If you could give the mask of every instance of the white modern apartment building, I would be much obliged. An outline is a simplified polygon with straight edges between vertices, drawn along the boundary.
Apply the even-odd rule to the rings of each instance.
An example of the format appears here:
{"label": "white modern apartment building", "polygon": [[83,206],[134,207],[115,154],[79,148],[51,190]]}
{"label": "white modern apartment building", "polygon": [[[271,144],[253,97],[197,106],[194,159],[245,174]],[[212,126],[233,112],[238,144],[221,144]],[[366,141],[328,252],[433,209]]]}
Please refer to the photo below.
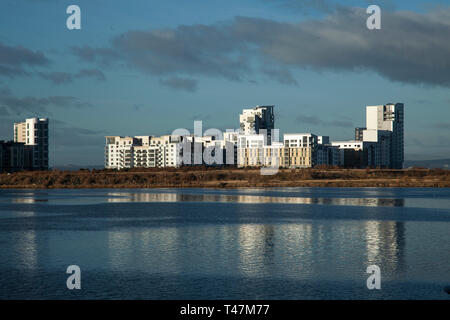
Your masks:
{"label": "white modern apartment building", "polygon": [[110,136],[106,136],[105,155],[105,168],[110,169],[119,169],[138,167],[178,167],[182,165],[217,165],[236,164],[236,141],[237,134],[231,134],[226,136],[230,141],[222,139],[217,141],[215,136],[203,136],[199,137],[192,135],[181,136],[175,135],[166,135],[158,137],[150,136],[138,136],[132,137]]}
{"label": "white modern apartment building", "polygon": [[378,147],[380,152],[379,161],[379,165],[397,169],[403,168],[404,164],[404,103],[390,103],[385,105],[369,106],[366,107],[366,128],[363,132],[363,141],[372,142],[376,142],[380,144]]}
{"label": "white modern apartment building", "polygon": [[289,134],[284,134],[284,146],[285,150],[284,155],[284,162],[286,167],[295,168],[302,168],[313,167],[317,165],[317,159],[318,139],[317,135],[310,133],[291,133]]}
{"label": "white modern apartment building", "polygon": [[267,145],[263,147],[264,151],[263,152],[263,165],[266,167],[283,167],[285,166],[284,159],[284,144],[281,142],[272,141],[271,145]]}
{"label": "white modern apartment building", "polygon": [[130,168],[134,167],[134,146],[140,145],[140,141],[133,137],[111,136],[106,137],[105,156],[105,168],[110,169],[121,169]]}
{"label": "white modern apartment building", "polygon": [[27,118],[24,122],[14,123],[14,142],[23,143],[25,144],[24,153],[24,168],[34,170],[48,170],[49,164],[49,135],[48,126],[49,122],[48,118]]}
{"label": "white modern apartment building", "polygon": [[267,144],[266,138],[263,134],[243,135],[238,135],[238,147],[237,151],[238,163],[238,167],[257,166],[271,166],[293,168],[306,168],[315,166],[317,163],[317,136],[310,133],[301,133],[297,134],[284,134],[284,142],[274,142],[270,145]]}
{"label": "white modern apartment building", "polygon": [[[245,109],[244,108],[239,117],[240,125],[240,134],[247,135],[265,133],[267,136],[267,144],[270,145],[271,143],[272,131],[274,128],[274,106],[259,106],[259,105],[253,108]],[[264,132],[261,130],[265,130]]]}
{"label": "white modern apartment building", "polygon": [[264,166],[264,153],[265,139],[264,135],[260,134],[247,134],[245,135],[239,135],[237,142],[237,163],[238,167],[259,166]]}
{"label": "white modern apartment building", "polygon": [[180,136],[173,136],[167,135],[162,137],[142,136],[131,137],[111,136],[106,136],[105,157],[105,168],[110,169],[119,169],[138,167],[177,167],[181,164],[180,145]]}

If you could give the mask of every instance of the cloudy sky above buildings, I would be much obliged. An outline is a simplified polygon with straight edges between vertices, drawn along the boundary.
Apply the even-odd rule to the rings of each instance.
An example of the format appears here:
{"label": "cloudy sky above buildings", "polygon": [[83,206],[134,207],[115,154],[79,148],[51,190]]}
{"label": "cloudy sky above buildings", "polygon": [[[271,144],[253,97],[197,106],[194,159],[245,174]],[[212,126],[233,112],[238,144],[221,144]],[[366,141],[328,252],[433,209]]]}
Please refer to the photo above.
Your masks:
{"label": "cloudy sky above buildings", "polygon": [[[193,120],[203,120],[203,128],[233,129],[238,127],[238,115],[242,108],[256,105],[275,104],[276,125],[282,132],[308,132],[331,136],[332,140],[353,139],[355,126],[365,126],[365,106],[395,102],[405,102],[405,146],[406,160],[450,158],[450,1],[280,0],[199,0],[181,1],[137,0],[133,1],[115,0],[2,0],[0,5],[0,139],[12,139],[14,121],[36,116],[51,118],[51,165],[75,164],[84,165],[98,165],[103,163],[104,135],[152,135],[167,134],[178,128],[193,130]],[[82,30],[66,29],[66,7],[75,3],[81,7]],[[381,30],[368,30],[366,9],[371,3],[381,6]]]}

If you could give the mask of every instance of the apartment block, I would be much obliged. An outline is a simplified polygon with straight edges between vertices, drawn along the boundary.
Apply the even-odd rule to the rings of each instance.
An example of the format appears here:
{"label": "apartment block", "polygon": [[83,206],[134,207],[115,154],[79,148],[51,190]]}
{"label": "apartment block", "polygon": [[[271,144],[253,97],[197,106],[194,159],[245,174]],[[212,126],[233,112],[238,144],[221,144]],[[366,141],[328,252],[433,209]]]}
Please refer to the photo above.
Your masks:
{"label": "apartment block", "polygon": [[261,130],[265,130],[264,132],[267,137],[267,144],[270,145],[271,143],[272,131],[274,128],[274,106],[259,106],[247,109],[243,109],[242,113],[239,117],[240,125],[240,133],[244,135],[258,134],[263,133]]}
{"label": "apartment block", "polygon": [[237,163],[238,167],[259,166],[264,166],[264,153],[265,139],[264,135],[260,134],[248,134],[246,135],[239,135],[237,143]]}
{"label": "apartment block", "polygon": [[24,122],[14,123],[14,142],[20,143],[24,143],[24,168],[32,170],[48,170],[49,164],[49,133],[48,128],[49,122],[48,118],[27,118]]}
{"label": "apartment block", "polygon": [[121,169],[139,167],[177,167],[181,165],[181,161],[180,144],[181,140],[179,136],[166,135],[161,137],[145,136],[128,137],[114,136],[107,136],[105,148],[105,168],[110,169]]}
{"label": "apartment block", "polygon": [[291,134],[284,134],[284,162],[286,167],[295,168],[301,168],[314,167],[317,163],[318,137],[311,133],[295,133]]}
{"label": "apartment block", "polygon": [[106,137],[105,156],[105,168],[110,169],[121,169],[130,168],[134,167],[134,146],[141,146],[141,141],[133,137],[111,136]]}
{"label": "apartment block", "polygon": [[[387,167],[398,169],[403,168],[404,164],[404,103],[390,103],[385,105],[369,106],[366,107],[366,130],[364,130],[364,135],[363,140],[373,142],[379,142],[374,140],[380,137],[384,140],[389,140],[389,143],[381,141],[381,143],[388,144],[390,149],[389,152],[389,160],[383,163],[387,163]],[[381,131],[390,132],[390,136],[384,132],[380,135],[373,131]],[[381,157],[388,157],[384,153]],[[383,146],[380,150],[384,150]]]}
{"label": "apartment block", "polygon": [[281,142],[272,142],[272,144],[263,147],[263,166],[270,167],[284,167],[285,165],[284,150],[284,144]]}
{"label": "apartment block", "polygon": [[337,147],[339,151],[339,165],[348,168],[364,168],[375,165],[376,151],[376,143],[352,140],[347,141],[336,141],[332,142],[332,146]]}
{"label": "apartment block", "polygon": [[23,143],[19,143],[11,141],[0,141],[0,172],[9,172],[20,171],[24,169],[25,165],[24,160],[25,146]]}

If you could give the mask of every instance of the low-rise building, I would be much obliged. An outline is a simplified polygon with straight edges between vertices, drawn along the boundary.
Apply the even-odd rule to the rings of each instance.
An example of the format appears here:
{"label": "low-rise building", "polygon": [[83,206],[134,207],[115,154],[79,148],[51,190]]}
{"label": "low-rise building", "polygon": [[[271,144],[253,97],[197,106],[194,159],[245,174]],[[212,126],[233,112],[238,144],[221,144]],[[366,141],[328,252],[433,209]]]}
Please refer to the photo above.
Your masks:
{"label": "low-rise building", "polygon": [[359,141],[353,140],[347,141],[336,141],[332,142],[332,146],[339,148],[339,154],[340,158],[339,161],[341,166],[348,168],[363,168],[375,166],[376,152],[376,143],[372,142]]}
{"label": "low-rise building", "polygon": [[317,136],[311,133],[293,133],[291,134],[284,134],[284,166],[292,168],[304,168],[313,167],[317,164],[317,160],[318,140]]}
{"label": "low-rise building", "polygon": [[181,140],[179,136],[166,135],[161,137],[145,136],[126,137],[116,136],[107,136],[105,150],[105,168],[110,169],[121,169],[137,167],[179,167],[182,163]]}
{"label": "low-rise building", "polygon": [[24,161],[25,145],[24,143],[19,143],[12,141],[0,141],[0,172],[10,172],[19,171],[23,170],[25,165]]}
{"label": "low-rise building", "polygon": [[237,162],[238,167],[259,166],[264,166],[264,153],[265,139],[264,135],[260,134],[248,134],[246,135],[239,135],[237,143]]}

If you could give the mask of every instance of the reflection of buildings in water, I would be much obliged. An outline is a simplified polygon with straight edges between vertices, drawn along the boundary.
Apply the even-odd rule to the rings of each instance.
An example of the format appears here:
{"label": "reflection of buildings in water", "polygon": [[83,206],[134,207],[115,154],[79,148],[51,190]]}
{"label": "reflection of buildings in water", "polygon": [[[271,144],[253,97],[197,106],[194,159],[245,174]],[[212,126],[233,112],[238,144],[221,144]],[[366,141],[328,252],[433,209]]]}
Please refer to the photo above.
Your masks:
{"label": "reflection of buildings in water", "polygon": [[238,241],[240,261],[240,271],[246,275],[256,277],[263,276],[269,272],[270,272],[273,267],[274,257],[274,227],[271,225],[249,224],[244,224],[239,226]]}
{"label": "reflection of buildings in water", "polygon": [[[27,223],[25,229],[19,232],[14,232],[15,240],[11,242],[14,249],[11,251],[15,253],[14,257],[17,257],[17,261],[12,263],[16,268],[27,270],[35,270],[38,266],[38,250],[41,249],[40,254],[43,248],[39,248],[39,244],[42,244],[42,241],[38,242],[36,231],[35,218],[36,220],[36,213],[31,206],[31,211],[15,211],[16,216],[26,217],[25,223]],[[37,194],[34,192],[20,194],[22,198],[12,198],[12,203],[25,203],[30,204],[35,203]]]}
{"label": "reflection of buildings in water", "polygon": [[29,270],[35,270],[38,265],[38,258],[37,249],[38,249],[35,229],[31,228],[30,230],[26,230],[21,232],[17,235],[17,239],[13,243],[13,248],[16,248],[12,251],[17,253],[18,259],[17,263],[13,266],[20,269]]}
{"label": "reflection of buildings in water", "polygon": [[[304,278],[309,276],[311,272],[311,253],[312,239],[311,234],[312,228],[311,224],[291,224],[259,225],[247,224],[239,227],[238,249],[240,258],[239,263],[239,271],[249,277],[260,277],[274,275],[292,278]],[[283,257],[282,261],[277,259],[277,255]]]}
{"label": "reflection of buildings in water", "polygon": [[382,272],[386,272],[389,274],[404,270],[405,245],[404,222],[382,221],[369,221],[365,223],[367,258],[367,263],[377,265],[381,268]]}
{"label": "reflection of buildings in water", "polygon": [[176,254],[178,238],[178,232],[177,228],[157,228],[153,229],[140,229],[129,231],[112,231],[108,232],[108,252],[111,268],[116,271],[128,270],[137,268],[146,272],[171,272],[177,266],[176,259]]}
{"label": "reflection of buildings in water", "polygon": [[169,193],[139,193],[117,192],[111,192],[107,194],[109,195],[108,202],[222,202],[245,203],[251,204],[266,203],[291,204],[308,204],[331,205],[354,206],[365,206],[374,207],[387,206],[391,207],[398,206],[404,206],[404,199],[391,199],[369,198],[324,198],[302,197],[276,197],[268,196],[246,195],[212,194],[191,194]]}
{"label": "reflection of buildings in water", "polygon": [[312,269],[311,251],[313,246],[312,239],[312,224],[308,223],[304,223],[300,224],[284,224],[280,226],[277,226],[276,230],[279,237],[283,239],[278,247],[283,246],[283,251],[284,260],[281,266],[286,277],[301,279],[307,278],[310,276]]}

